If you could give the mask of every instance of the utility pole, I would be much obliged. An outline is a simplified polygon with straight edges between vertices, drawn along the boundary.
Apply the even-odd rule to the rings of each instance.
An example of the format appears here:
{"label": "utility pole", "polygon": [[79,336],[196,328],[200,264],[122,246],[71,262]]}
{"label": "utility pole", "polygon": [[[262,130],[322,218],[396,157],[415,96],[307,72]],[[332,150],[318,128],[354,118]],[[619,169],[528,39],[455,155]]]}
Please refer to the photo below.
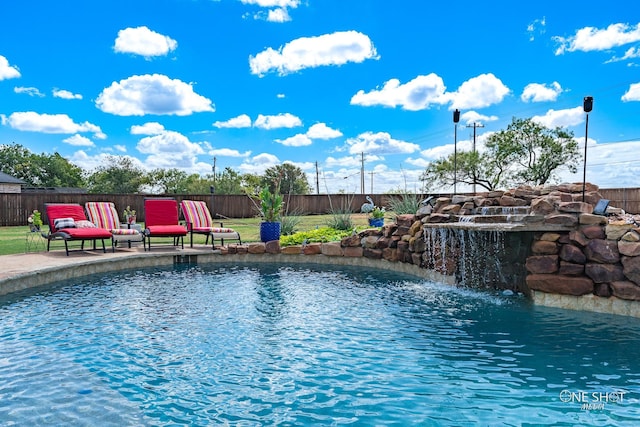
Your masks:
{"label": "utility pole", "polygon": [[[476,151],[476,128],[482,128],[485,126],[482,124],[474,122],[473,124],[469,124],[465,127],[473,127],[473,149],[472,151],[475,155]],[[476,194],[476,181],[477,177],[476,174],[476,170],[474,167],[473,174],[473,186],[472,190],[474,195]]]}
{"label": "utility pole", "polygon": [[316,174],[316,185],[317,193],[319,196],[319,172],[318,163],[316,160],[315,164]]}
{"label": "utility pole", "polygon": [[371,179],[370,186],[370,193],[373,194],[373,190],[374,176],[375,172],[374,171],[370,171],[372,172],[369,172],[370,176],[370,181]]}
{"label": "utility pole", "polygon": [[217,161],[216,157],[213,157],[213,168],[212,166],[213,174],[213,183],[215,187],[216,179],[216,161]]}
{"label": "utility pole", "polygon": [[365,179],[364,160],[364,152],[362,152],[361,155],[361,194],[365,194]]}

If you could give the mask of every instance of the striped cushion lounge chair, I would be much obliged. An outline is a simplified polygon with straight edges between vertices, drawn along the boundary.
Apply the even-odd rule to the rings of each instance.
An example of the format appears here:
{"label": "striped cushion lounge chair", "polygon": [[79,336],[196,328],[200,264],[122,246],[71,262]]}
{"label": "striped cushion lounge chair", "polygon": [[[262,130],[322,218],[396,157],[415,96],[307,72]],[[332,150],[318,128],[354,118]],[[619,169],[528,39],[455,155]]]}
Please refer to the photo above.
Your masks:
{"label": "striped cushion lounge chair", "polygon": [[84,245],[85,241],[92,241],[94,251],[96,248],[96,241],[101,239],[103,252],[106,252],[104,240],[111,239],[111,234],[107,229],[97,227],[88,220],[82,206],[78,204],[45,204],[45,210],[49,227],[49,233],[45,236],[47,239],[47,251],[50,251],[50,244],[52,240],[63,240],[65,245],[65,250],[68,257],[70,251],[68,245],[68,241],[81,241],[81,247],[80,251],[84,251]]}
{"label": "striped cushion lounge chair", "polygon": [[205,244],[208,244],[209,238],[211,238],[212,244],[212,249],[215,249],[214,239],[219,239],[224,246],[224,239],[241,241],[240,234],[231,228],[226,228],[222,222],[219,223],[219,227],[215,225],[205,201],[182,200],[181,205],[182,213],[186,223],[190,236],[190,246],[193,247],[193,234],[202,234],[206,236],[206,240]]}
{"label": "striped cushion lounge chair", "polygon": [[147,240],[147,246],[150,251],[151,247],[151,238],[162,237],[169,237],[173,238],[173,243],[176,247],[179,241],[184,249],[184,237],[188,232],[186,228],[179,224],[179,219],[178,204],[176,200],[171,198],[147,198],[144,200],[145,220],[145,233]]}
{"label": "striped cushion lounge chair", "polygon": [[146,249],[145,235],[140,230],[135,228],[131,228],[131,225],[124,225],[120,223],[118,213],[113,202],[86,202],[85,207],[89,220],[94,223],[97,227],[107,229],[111,233],[112,247],[112,251],[115,252],[115,247],[118,242],[127,242],[130,249],[132,242],[142,242]]}

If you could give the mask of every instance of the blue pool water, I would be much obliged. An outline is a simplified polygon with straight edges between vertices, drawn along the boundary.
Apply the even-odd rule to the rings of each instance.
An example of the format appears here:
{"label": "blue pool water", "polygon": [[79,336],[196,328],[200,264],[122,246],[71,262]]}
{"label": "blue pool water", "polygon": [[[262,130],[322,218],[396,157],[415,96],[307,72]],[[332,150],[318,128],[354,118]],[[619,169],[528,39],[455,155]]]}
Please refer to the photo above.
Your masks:
{"label": "blue pool water", "polygon": [[0,299],[0,425],[162,426],[167,425],[456,425],[636,425],[640,417],[640,325],[639,319],[532,307],[524,297],[495,295],[450,287],[388,272],[311,266],[257,266],[203,265],[108,274]]}

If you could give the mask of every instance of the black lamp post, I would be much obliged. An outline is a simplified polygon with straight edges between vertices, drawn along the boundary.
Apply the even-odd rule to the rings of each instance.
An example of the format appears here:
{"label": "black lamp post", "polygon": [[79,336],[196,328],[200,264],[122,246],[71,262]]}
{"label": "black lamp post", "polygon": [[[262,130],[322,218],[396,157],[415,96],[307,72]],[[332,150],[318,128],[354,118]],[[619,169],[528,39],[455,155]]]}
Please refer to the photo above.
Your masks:
{"label": "black lamp post", "polygon": [[460,117],[460,112],[457,108],[453,113],[454,129],[454,195],[457,194],[457,187],[456,189],[457,183],[457,125],[459,121]]}
{"label": "black lamp post", "polygon": [[586,177],[587,159],[587,153],[588,133],[589,115],[588,113],[592,111],[593,105],[593,97],[589,96],[585,96],[583,102],[583,109],[586,114],[585,136],[584,151],[584,157],[583,180],[582,197],[582,201],[585,202]]}

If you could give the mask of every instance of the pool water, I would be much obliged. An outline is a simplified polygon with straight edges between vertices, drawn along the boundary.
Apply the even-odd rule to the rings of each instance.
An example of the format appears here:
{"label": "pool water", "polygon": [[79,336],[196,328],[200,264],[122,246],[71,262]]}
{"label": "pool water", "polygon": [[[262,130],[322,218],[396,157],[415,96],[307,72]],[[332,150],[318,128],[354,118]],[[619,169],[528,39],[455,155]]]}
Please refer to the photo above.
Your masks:
{"label": "pool water", "polygon": [[636,425],[640,417],[640,320],[632,318],[534,307],[524,298],[462,289],[388,272],[339,267],[257,265],[253,266],[203,265],[115,273],[82,279],[0,299],[0,425],[158,426],[163,425],[457,425]]}

